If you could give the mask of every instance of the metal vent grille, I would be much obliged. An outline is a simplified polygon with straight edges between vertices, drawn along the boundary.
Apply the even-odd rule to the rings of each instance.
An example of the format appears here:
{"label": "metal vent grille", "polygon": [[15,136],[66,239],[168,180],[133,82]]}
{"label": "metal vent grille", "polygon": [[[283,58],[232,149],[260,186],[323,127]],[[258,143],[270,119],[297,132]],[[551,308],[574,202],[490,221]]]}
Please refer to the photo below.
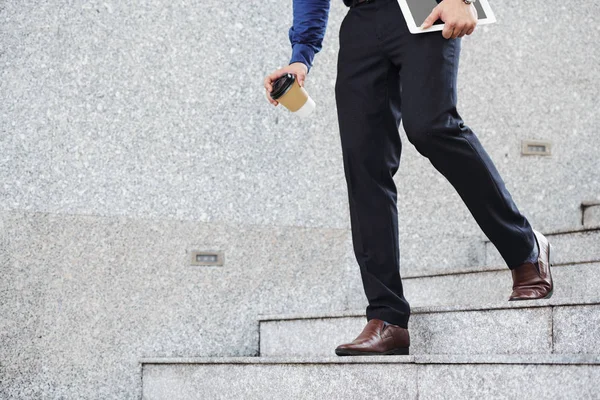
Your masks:
{"label": "metal vent grille", "polygon": [[547,156],[551,155],[551,143],[547,141],[527,140],[523,140],[522,142],[521,155],[530,155]]}
{"label": "metal vent grille", "polygon": [[224,262],[224,253],[217,251],[191,251],[191,266],[222,266]]}

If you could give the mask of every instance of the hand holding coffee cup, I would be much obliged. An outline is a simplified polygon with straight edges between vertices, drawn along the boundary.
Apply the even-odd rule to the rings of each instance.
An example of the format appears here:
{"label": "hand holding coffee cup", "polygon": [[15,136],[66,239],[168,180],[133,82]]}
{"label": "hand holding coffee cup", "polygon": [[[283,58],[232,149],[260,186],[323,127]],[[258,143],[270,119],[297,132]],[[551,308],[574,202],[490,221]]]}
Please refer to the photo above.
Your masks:
{"label": "hand holding coffee cup", "polygon": [[269,102],[275,106],[279,103],[270,97],[270,93],[272,90],[272,83],[279,78],[284,75],[288,73],[295,75],[297,79],[300,86],[304,88],[304,82],[308,73],[308,67],[303,63],[299,62],[295,62],[282,68],[281,67],[267,76],[264,80],[264,86],[266,91],[266,95]]}
{"label": "hand holding coffee cup", "polygon": [[266,96],[269,101],[276,106],[281,103],[289,110],[297,115],[304,117],[309,115],[315,108],[315,103],[303,87],[307,71],[307,67],[302,63],[294,63],[279,69],[265,78],[264,84],[266,91]]}

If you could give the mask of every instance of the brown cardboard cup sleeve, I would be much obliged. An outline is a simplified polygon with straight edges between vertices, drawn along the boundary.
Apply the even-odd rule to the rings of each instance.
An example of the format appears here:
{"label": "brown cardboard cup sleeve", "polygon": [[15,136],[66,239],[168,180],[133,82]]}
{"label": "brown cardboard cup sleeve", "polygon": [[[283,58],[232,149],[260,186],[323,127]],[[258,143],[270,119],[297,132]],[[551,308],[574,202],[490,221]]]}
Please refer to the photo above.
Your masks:
{"label": "brown cardboard cup sleeve", "polygon": [[316,104],[308,94],[304,88],[300,87],[294,74],[289,74],[284,75],[273,82],[273,89],[271,93],[271,98],[272,98],[285,106],[290,111],[299,116],[304,117],[308,116],[314,111]]}

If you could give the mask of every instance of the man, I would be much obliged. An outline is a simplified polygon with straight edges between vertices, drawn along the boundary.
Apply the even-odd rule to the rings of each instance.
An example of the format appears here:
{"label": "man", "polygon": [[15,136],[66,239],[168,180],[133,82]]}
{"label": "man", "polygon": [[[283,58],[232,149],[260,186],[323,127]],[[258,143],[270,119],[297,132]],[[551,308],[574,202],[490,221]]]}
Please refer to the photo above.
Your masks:
{"label": "man", "polygon": [[[519,212],[493,163],[473,132],[462,120],[456,109],[457,95],[456,81],[461,38],[474,32],[478,15],[471,0],[444,0],[435,7],[422,26],[428,29],[438,18],[446,23],[442,33],[411,34],[396,0],[343,0],[350,8],[341,25],[339,35],[340,46],[335,91],[345,175],[348,191],[353,246],[368,303],[366,310],[367,324],[355,340],[337,347],[336,355],[355,355],[408,354],[410,343],[408,329],[410,306],[404,297],[399,268],[397,193],[393,178],[399,166],[401,146],[398,130],[401,120],[409,140],[455,188],[483,231],[499,251],[512,274],[514,291],[508,300],[523,300],[547,298],[551,296],[553,287],[550,271],[549,244],[545,237],[533,229],[525,217]],[[272,81],[286,73],[294,73],[302,86],[320,48],[328,20],[329,0],[294,0],[293,23],[289,33],[293,51],[289,65],[270,74],[263,83],[268,94],[272,89]],[[278,103],[267,95],[273,106]]]}

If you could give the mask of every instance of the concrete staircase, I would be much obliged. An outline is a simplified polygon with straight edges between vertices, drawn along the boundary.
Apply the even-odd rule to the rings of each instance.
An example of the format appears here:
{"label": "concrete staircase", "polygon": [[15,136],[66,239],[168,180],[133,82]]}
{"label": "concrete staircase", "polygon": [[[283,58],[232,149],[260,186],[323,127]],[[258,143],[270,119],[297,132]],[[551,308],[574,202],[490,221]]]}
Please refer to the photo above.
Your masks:
{"label": "concrete staircase", "polygon": [[406,291],[413,305],[410,329],[412,343],[410,356],[338,357],[333,352],[337,345],[354,339],[366,322],[363,309],[320,314],[264,315],[258,320],[260,357],[144,358],[140,360],[144,399],[362,399],[366,398],[447,399],[493,398],[520,399],[558,398],[563,399],[600,399],[600,227],[549,233],[557,265],[553,269],[555,291],[552,299],[537,301],[507,302],[511,279],[492,247],[488,245],[487,265],[406,278]]}

